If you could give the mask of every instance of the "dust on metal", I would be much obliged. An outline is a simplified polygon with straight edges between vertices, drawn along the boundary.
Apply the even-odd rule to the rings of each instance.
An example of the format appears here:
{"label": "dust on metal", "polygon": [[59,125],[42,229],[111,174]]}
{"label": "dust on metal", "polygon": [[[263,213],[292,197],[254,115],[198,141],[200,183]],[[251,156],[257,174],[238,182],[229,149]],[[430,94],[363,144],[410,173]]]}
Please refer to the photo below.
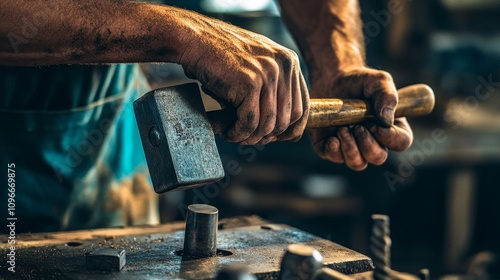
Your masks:
{"label": "dust on metal", "polygon": [[[152,232],[150,227],[144,227],[144,234],[117,235],[116,238],[108,238],[103,240],[102,236],[78,240],[82,245],[74,247],[64,245],[67,241],[62,242],[58,245],[20,247],[16,267],[16,275],[24,279],[38,279],[58,277],[63,278],[86,279],[109,279],[111,274],[114,279],[173,278],[188,279],[215,279],[218,270],[223,266],[240,263],[245,263],[248,272],[260,278],[275,279],[279,276],[281,259],[288,245],[301,243],[316,248],[323,256],[325,266],[347,274],[354,274],[371,271],[373,267],[371,260],[366,256],[329,241],[286,225],[269,223],[252,217],[241,217],[221,220],[228,227],[218,231],[217,240],[218,249],[232,254],[221,254],[214,257],[191,260],[184,260],[175,252],[183,249],[184,231],[173,227],[178,231],[165,232],[164,227],[158,226],[158,231]],[[126,250],[127,265],[118,272],[104,272],[87,270],[85,263],[85,254],[99,248],[114,248]],[[271,226],[272,230],[261,229],[261,225]],[[30,237],[42,238],[46,233]],[[0,270],[0,276],[6,276],[5,271]],[[2,247],[3,252],[8,249]]]}

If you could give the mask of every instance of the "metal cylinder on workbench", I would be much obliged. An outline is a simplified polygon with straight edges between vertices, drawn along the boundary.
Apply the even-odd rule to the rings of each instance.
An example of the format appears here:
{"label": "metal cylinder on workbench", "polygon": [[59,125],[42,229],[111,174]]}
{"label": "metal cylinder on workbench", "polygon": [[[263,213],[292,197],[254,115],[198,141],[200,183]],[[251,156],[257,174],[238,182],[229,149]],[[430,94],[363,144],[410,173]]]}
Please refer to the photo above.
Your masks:
{"label": "metal cylinder on workbench", "polygon": [[246,267],[240,264],[232,264],[221,267],[220,270],[219,268],[216,278],[216,280],[257,280],[257,277],[251,274],[247,271]]}
{"label": "metal cylinder on workbench", "polygon": [[186,220],[185,237],[184,242],[183,257],[190,258],[197,258],[212,257],[216,255],[217,251],[216,241],[217,239],[218,217],[218,209],[212,206],[203,204],[193,204],[188,206]]}
{"label": "metal cylinder on workbench", "polygon": [[287,250],[284,255],[281,262],[279,280],[295,279],[298,280],[309,280],[314,279],[318,271],[322,268],[323,262],[323,257],[318,251],[311,247],[303,244],[292,244],[287,247]]}

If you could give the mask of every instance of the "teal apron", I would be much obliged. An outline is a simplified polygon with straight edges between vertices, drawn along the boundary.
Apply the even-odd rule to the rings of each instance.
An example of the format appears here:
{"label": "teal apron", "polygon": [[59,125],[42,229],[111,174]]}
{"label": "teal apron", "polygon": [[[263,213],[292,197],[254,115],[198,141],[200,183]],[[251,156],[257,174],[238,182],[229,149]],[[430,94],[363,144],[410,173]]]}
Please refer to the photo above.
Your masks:
{"label": "teal apron", "polygon": [[[50,231],[149,224],[159,223],[157,197],[152,189],[131,103],[150,88],[138,65],[119,64],[108,66],[55,66],[39,68],[29,67],[0,67],[0,142],[1,160],[0,177],[5,187],[1,188],[0,205],[7,205],[8,197],[7,178],[8,164],[15,163],[15,204],[16,232]],[[7,207],[2,207],[2,219],[7,220]]]}

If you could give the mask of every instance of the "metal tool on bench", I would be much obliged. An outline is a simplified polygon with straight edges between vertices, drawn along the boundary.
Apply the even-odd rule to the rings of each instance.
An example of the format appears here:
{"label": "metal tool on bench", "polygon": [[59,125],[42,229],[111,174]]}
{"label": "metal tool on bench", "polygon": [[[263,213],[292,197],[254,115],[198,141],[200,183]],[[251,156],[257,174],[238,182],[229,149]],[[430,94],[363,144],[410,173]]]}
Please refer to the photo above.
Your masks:
{"label": "metal tool on bench", "polygon": [[279,280],[295,279],[298,280],[354,280],[354,278],[340,272],[327,267],[323,267],[323,257],[320,252],[310,246],[303,244],[292,244],[287,247],[287,249],[281,261]]}
{"label": "metal tool on bench", "polygon": [[216,255],[217,251],[217,245],[218,213],[218,208],[209,205],[199,204],[192,204],[188,206],[186,218],[186,223],[183,256],[184,259],[195,258],[212,257]]}
{"label": "metal tool on bench", "polygon": [[[134,102],[134,108],[143,146],[154,188],[157,193],[190,188],[218,181],[224,177],[224,171],[213,135],[224,131],[236,122],[236,115],[233,111],[221,110],[206,113],[202,101],[198,84],[192,83],[177,86],[153,90]],[[369,101],[363,100],[319,99],[312,99],[310,103],[310,110],[307,128],[316,128],[340,125],[355,124],[374,117]],[[398,90],[399,102],[395,113],[397,117],[408,117],[424,115],[432,111],[434,104],[434,95],[431,88],[425,85],[414,85]]]}
{"label": "metal tool on bench", "polygon": [[290,244],[282,259],[280,267],[280,273],[279,280],[295,279],[300,280],[312,280],[323,265],[323,257],[318,251],[311,247],[303,244]]}

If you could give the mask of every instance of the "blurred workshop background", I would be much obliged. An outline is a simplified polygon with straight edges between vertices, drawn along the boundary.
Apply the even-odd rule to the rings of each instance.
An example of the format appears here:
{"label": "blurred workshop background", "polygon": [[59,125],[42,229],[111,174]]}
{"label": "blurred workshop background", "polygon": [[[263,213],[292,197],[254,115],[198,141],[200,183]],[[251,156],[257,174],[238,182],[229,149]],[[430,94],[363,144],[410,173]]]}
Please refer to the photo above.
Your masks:
{"label": "blurred workshop background", "polygon": [[[368,255],[368,238],[371,230],[370,215],[376,213],[388,214],[391,220],[392,260],[394,269],[415,273],[421,268],[429,268],[433,277],[455,274],[494,278],[499,277],[500,261],[500,34],[500,0],[361,0],[368,66],[390,71],[398,87],[419,83],[427,83],[435,90],[436,107],[432,115],[411,120],[415,135],[415,142],[409,150],[401,154],[391,154],[387,163],[379,167],[371,166],[362,172],[354,172],[341,165],[329,163],[316,156],[306,135],[299,143],[275,143],[263,147],[241,146],[218,140],[218,145],[227,174],[224,180],[216,184],[188,191],[161,195],[162,221],[181,220],[186,206],[192,203],[208,203],[219,208],[221,217],[240,215],[257,215],[276,223],[286,223]],[[169,1],[168,4],[192,9],[268,36],[277,42],[298,50],[279,17],[279,9],[272,0],[206,0],[202,1]],[[186,82],[182,68],[171,64],[143,65],[153,88]],[[207,98],[206,107],[213,107],[215,103]]]}

